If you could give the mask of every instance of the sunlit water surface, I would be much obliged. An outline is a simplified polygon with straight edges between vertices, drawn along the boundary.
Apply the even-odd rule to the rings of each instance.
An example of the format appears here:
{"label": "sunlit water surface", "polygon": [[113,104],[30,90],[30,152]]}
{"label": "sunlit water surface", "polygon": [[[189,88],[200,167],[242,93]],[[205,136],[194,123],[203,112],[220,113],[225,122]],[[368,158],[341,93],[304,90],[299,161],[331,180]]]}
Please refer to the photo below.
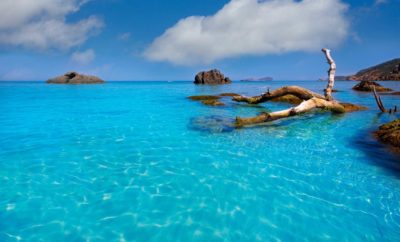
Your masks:
{"label": "sunlit water surface", "polygon": [[[380,115],[371,94],[351,91],[354,82],[337,82],[335,88],[341,91],[334,94],[337,99],[368,106],[370,110],[341,115],[319,112],[276,122],[259,127],[233,130],[229,124],[236,116],[251,116],[260,112],[287,108],[287,104],[267,103],[255,106],[234,103],[228,98],[221,99],[228,104],[224,107],[208,107],[187,99],[188,95],[211,94],[230,92],[252,95],[284,85],[300,85],[322,93],[325,82],[277,82],[239,83],[221,86],[196,86],[189,82],[143,82],[111,83],[103,85],[51,85],[29,82],[16,83],[6,82],[0,83],[0,241],[274,241],[315,241],[323,240],[346,241],[400,241],[400,159],[373,139],[370,132],[383,123],[395,119],[395,115]],[[398,96],[381,96],[388,108],[400,104]],[[384,85],[400,90],[400,83],[385,81]]]}

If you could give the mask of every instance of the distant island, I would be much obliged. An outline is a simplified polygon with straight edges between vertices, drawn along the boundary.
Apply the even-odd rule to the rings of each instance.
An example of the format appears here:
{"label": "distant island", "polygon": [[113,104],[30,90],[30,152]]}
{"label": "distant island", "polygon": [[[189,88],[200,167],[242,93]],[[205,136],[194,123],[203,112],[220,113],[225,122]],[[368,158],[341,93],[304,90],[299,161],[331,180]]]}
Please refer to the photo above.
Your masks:
{"label": "distant island", "polygon": [[358,72],[354,75],[346,76],[336,76],[335,80],[343,80],[366,81],[384,81],[389,80],[396,81],[400,81],[400,58],[396,58],[396,59],[391,60],[375,66],[364,69]]}
{"label": "distant island", "polygon": [[55,77],[50,79],[46,81],[48,84],[100,84],[104,83],[104,80],[100,79],[99,77],[81,74],[72,71],[60,76]]}
{"label": "distant island", "polygon": [[240,80],[240,81],[245,82],[261,81],[271,81],[274,79],[271,77],[261,77],[259,78],[251,77],[249,78],[245,78]]}

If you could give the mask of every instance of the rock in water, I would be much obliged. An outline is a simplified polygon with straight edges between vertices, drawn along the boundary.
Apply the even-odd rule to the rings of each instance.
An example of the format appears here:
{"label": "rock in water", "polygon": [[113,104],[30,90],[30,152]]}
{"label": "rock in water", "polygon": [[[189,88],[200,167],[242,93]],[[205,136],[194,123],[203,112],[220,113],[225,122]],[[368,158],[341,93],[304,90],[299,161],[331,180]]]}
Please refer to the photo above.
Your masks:
{"label": "rock in water", "polygon": [[390,145],[395,148],[397,148],[400,152],[400,118],[389,123],[383,125],[379,127],[379,130],[375,132],[375,134],[379,140]]}
{"label": "rock in water", "polygon": [[222,97],[221,96],[205,95],[200,95],[198,96],[189,96],[188,98],[194,101],[201,101],[204,105],[213,106],[222,106],[226,105],[218,100]]}
{"label": "rock in water", "polygon": [[198,73],[195,77],[195,81],[193,82],[196,84],[209,84],[213,85],[224,84],[230,84],[231,82],[231,80],[229,78],[224,76],[219,70],[213,69],[215,70],[206,71]]}
{"label": "rock in water", "polygon": [[393,91],[389,88],[386,88],[375,82],[371,81],[362,81],[353,87],[353,90],[368,92],[372,92],[374,87],[375,87],[376,91],[378,92],[382,92]]}
{"label": "rock in water", "polygon": [[52,84],[98,84],[103,83],[105,82],[101,79],[95,76],[86,75],[80,74],[76,72],[69,72],[63,75],[47,80],[47,83]]}

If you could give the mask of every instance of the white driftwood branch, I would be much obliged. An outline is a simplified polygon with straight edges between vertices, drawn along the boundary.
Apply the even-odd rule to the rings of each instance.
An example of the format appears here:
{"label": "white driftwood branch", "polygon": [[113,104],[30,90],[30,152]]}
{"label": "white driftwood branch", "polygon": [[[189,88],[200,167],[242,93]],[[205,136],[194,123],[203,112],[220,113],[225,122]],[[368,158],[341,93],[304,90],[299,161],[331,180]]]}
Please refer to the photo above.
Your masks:
{"label": "white driftwood branch", "polygon": [[333,88],[336,69],[336,65],[332,57],[331,58],[330,50],[326,48],[321,49],[324,53],[327,60],[330,65],[330,69],[328,71],[328,84],[326,89],[325,90],[325,99],[329,101],[333,100],[332,93]]}
{"label": "white driftwood branch", "polygon": [[312,111],[317,108],[321,109],[328,110],[334,113],[342,113],[361,110],[365,110],[365,107],[347,103],[340,103],[334,100],[333,99],[331,94],[333,89],[336,65],[331,56],[329,49],[324,48],[322,50],[325,54],[327,60],[330,65],[329,74],[329,78],[327,87],[325,90],[325,97],[306,89],[295,86],[290,86],[279,88],[273,91],[261,94],[261,95],[252,97],[238,96],[233,97],[233,101],[244,102],[254,104],[264,102],[288,95],[292,95],[304,101],[298,105],[289,109],[268,113],[262,113],[258,116],[245,118],[240,117],[236,117],[236,126],[239,127],[263,123],[293,116]]}
{"label": "white driftwood branch", "polygon": [[315,97],[303,102],[297,106],[287,109],[270,113],[262,113],[258,116],[246,118],[236,117],[236,125],[240,127],[243,126],[257,124],[272,121],[297,115],[311,111],[317,108],[329,110],[335,113],[345,113],[345,108],[341,104],[335,101],[329,101]]}

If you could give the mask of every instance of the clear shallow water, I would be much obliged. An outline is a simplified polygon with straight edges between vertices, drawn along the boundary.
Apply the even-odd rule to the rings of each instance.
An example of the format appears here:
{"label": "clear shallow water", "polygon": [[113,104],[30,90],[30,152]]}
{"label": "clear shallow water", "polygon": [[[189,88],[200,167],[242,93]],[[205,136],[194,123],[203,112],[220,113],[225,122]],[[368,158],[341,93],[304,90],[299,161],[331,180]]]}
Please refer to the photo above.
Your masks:
{"label": "clear shallow water", "polygon": [[[384,146],[377,144],[370,135],[370,131],[382,123],[397,117],[379,114],[371,94],[357,93],[350,90],[354,82],[337,82],[335,88],[342,92],[334,93],[337,99],[369,106],[370,110],[338,116],[322,113],[306,115],[256,128],[232,130],[218,123],[210,129],[203,125],[203,120],[229,120],[238,115],[245,116],[254,115],[259,112],[284,108],[285,104],[268,103],[253,108],[227,101],[227,107],[207,107],[185,98],[190,95],[235,92],[252,95],[287,84],[300,85],[321,92],[325,82],[285,82],[237,83],[230,85],[209,87],[195,86],[190,83],[132,82],[82,86],[47,85],[40,83],[0,83],[0,241],[272,241],[314,241],[318,240],[349,241],[400,241],[400,158],[389,154]],[[387,106],[400,105],[398,97],[381,96]],[[400,83],[384,82],[385,85],[400,90]]]}

